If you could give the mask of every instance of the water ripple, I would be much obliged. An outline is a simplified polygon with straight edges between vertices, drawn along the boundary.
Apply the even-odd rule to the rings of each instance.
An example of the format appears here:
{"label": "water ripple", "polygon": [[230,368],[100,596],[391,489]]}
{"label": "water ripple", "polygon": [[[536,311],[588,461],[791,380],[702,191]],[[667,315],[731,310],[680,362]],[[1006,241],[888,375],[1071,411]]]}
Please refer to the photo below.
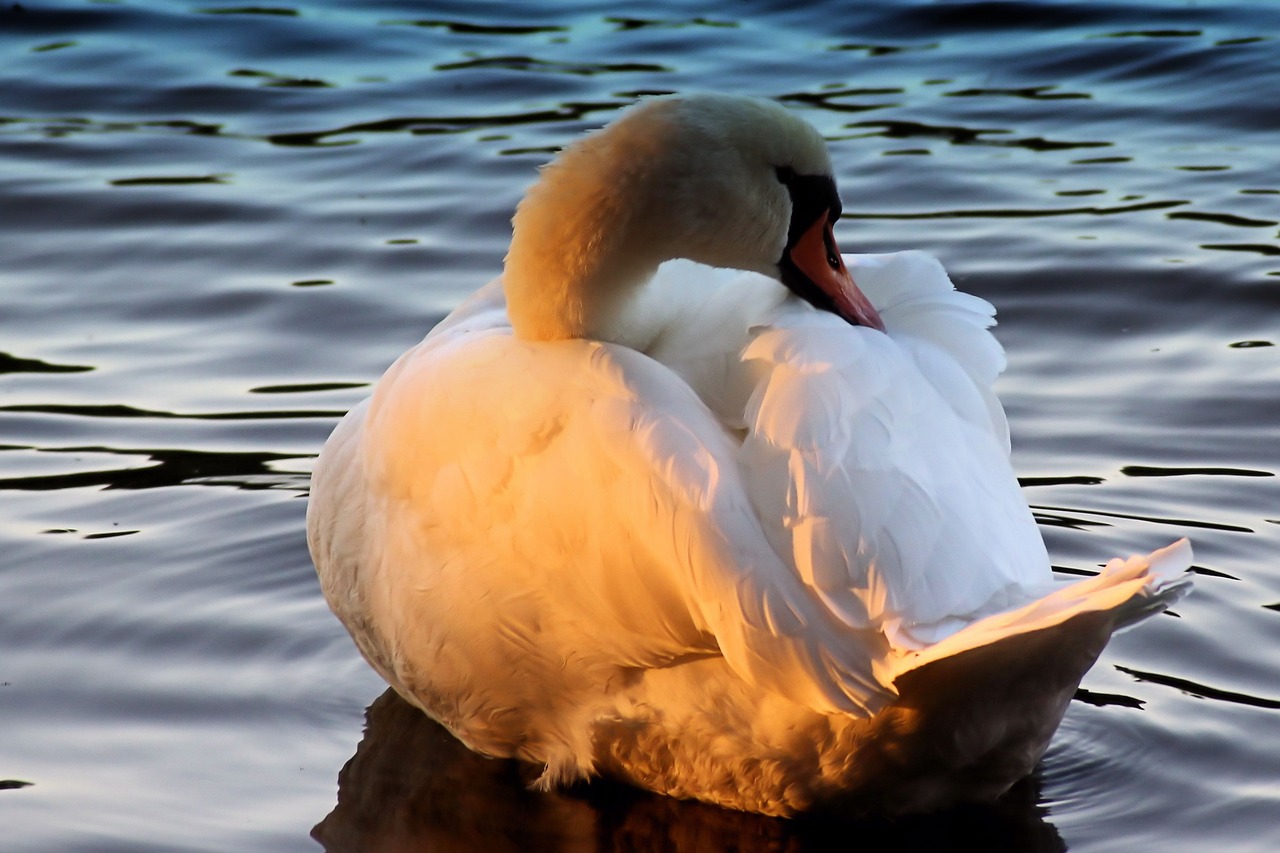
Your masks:
{"label": "water ripple", "polygon": [[101,487],[109,489],[150,489],[182,485],[232,486],[244,489],[281,488],[304,492],[308,486],[308,472],[284,472],[277,463],[296,459],[284,453],[243,451],[216,452],[181,449],[120,449],[98,446],[60,448],[41,448],[39,453],[65,456],[75,467],[83,467],[87,461],[93,466],[97,460],[84,460],[85,455],[94,455],[142,460],[143,465],[111,468],[93,467],[72,472],[0,478],[0,488],[19,491],[50,491]]}
{"label": "water ripple", "polygon": [[1134,677],[1139,680],[1174,688],[1194,697],[1232,703],[1265,709],[1280,710],[1280,700],[1268,699],[1207,686],[1188,679],[1157,673],[1143,671],[1127,667],[1117,666],[1118,670]]}
{"label": "water ripple", "polygon": [[1187,200],[1166,200],[1107,207],[1091,206],[1038,209],[943,210],[922,212],[892,213],[880,213],[847,211],[842,214],[842,218],[853,219],[882,219],[907,220],[976,218],[981,219],[1028,219],[1048,217],[1091,216],[1109,216],[1167,209],[1187,204]]}
{"label": "water ripple", "polygon": [[[314,146],[331,143],[329,139],[368,133],[396,133],[407,132],[417,135],[460,133],[480,129],[498,129],[578,120],[595,112],[614,110],[625,104],[619,102],[567,103],[555,109],[516,113],[475,116],[453,116],[392,118],[354,124],[330,130],[277,134],[266,137],[267,141],[280,146]],[[342,140],[339,144],[350,144],[356,140]]]}
{"label": "water ripple", "polygon": [[1280,534],[1275,449],[1280,198],[1275,166],[1280,10],[1277,4],[1018,0],[721,5],[437,2],[307,3],[29,0],[0,6],[0,186],[4,186],[0,388],[0,698],[4,707],[7,779],[32,780],[5,830],[30,848],[293,850],[322,815],[326,839],[363,831],[420,841],[576,838],[584,845],[822,850],[831,827],[781,824],[617,792],[575,791],[539,799],[507,765],[475,759],[404,708],[370,707],[370,731],[333,797],[334,777],[355,748],[364,708],[382,689],[320,597],[302,533],[308,472],[327,433],[390,363],[471,291],[500,272],[515,203],[552,153],[645,94],[715,89],[776,97],[825,136],[848,211],[837,236],[853,252],[924,248],[940,256],[960,287],[994,302],[1010,364],[999,385],[1011,422],[1015,462],[1059,574],[1086,577],[1109,558],[1193,535],[1198,589],[1177,611],[1116,638],[1087,678],[1038,774],[1008,803],[962,815],[857,828],[862,843],[928,848],[1276,850],[1280,751],[1263,733],[1275,725]]}
{"label": "water ripple", "polygon": [[50,363],[39,359],[32,359],[17,357],[0,351],[0,374],[11,373],[79,373],[95,370],[91,366]]}

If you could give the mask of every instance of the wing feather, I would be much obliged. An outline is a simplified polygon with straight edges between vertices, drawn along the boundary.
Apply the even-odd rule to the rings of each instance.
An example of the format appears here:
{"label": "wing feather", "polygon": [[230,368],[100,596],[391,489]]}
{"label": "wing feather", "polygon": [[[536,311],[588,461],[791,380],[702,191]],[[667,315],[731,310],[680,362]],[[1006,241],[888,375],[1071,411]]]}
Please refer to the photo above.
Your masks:
{"label": "wing feather", "polygon": [[[990,305],[955,293],[939,265],[924,254],[849,258],[855,276],[880,307],[891,336],[854,327],[787,297],[768,278],[668,264],[653,285],[673,319],[648,356],[620,346],[587,341],[527,344],[511,336],[499,280],[482,289],[389,370],[364,415],[359,463],[378,506],[363,562],[376,565],[359,593],[377,625],[396,625],[378,653],[390,670],[426,659],[458,623],[476,624],[475,635],[505,637],[484,650],[495,667],[535,667],[531,684],[574,659],[590,674],[583,683],[607,682],[609,667],[660,667],[690,655],[721,654],[742,678],[823,711],[875,711],[890,697],[889,640],[909,649],[937,640],[1047,578],[1047,556],[1009,467],[1003,415],[989,387],[1004,358],[990,333]],[[414,601],[390,600],[384,572],[416,572]],[[488,678],[458,668],[454,677],[476,683],[507,683],[510,673]],[[700,274],[696,299],[686,279]]]}
{"label": "wing feather", "polygon": [[956,293],[936,261],[920,253],[846,258],[854,278],[878,304],[889,335],[853,326],[794,301],[781,306],[757,328],[743,355],[760,379],[746,412],[747,436],[742,449],[745,478],[770,542],[794,562],[798,575],[817,592],[830,611],[851,626],[884,631],[900,647],[918,648],[941,639],[969,622],[1043,592],[1051,582],[1047,553],[1010,467],[1005,416],[990,386],[1005,360],[989,330],[993,312],[984,301]]}
{"label": "wing feather", "polygon": [[[390,543],[376,562],[421,574],[418,585],[448,607],[421,602],[384,602],[400,635],[388,644],[399,661],[430,657],[393,651],[437,643],[449,620],[502,621],[507,635],[538,639],[518,645],[522,656],[537,648],[548,663],[581,656],[589,667],[661,667],[690,654],[721,654],[743,678],[824,711],[872,711],[893,694],[874,675],[887,646],[877,633],[852,634],[768,543],[739,471],[736,438],[672,371],[647,356],[623,347],[586,341],[529,344],[515,339],[482,298],[476,309],[407,354],[379,386],[366,417],[364,441],[372,492],[383,496],[385,531],[369,538]],[[496,616],[483,612],[497,601],[509,608]],[[419,566],[403,568],[410,555],[427,555]],[[582,637],[597,637],[594,649],[582,649]],[[381,448],[397,448],[395,457],[378,456]]]}

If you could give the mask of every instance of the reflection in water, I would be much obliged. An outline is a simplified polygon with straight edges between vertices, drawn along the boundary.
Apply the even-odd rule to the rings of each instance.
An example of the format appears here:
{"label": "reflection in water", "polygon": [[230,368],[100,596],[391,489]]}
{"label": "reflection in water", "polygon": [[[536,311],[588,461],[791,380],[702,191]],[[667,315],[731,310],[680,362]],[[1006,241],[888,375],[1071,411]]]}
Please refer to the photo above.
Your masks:
{"label": "reflection in water", "polygon": [[892,821],[781,820],[658,796],[606,782],[578,786],[563,792],[539,793],[527,789],[539,769],[516,761],[489,759],[473,753],[442,728],[389,689],[367,709],[365,734],[355,754],[338,775],[338,805],[311,833],[329,851],[486,850],[779,851],[892,847],[937,851],[971,850],[1057,853],[1067,848],[1037,803],[1039,785],[1033,778],[1025,779],[992,806],[962,808],[932,816]]}

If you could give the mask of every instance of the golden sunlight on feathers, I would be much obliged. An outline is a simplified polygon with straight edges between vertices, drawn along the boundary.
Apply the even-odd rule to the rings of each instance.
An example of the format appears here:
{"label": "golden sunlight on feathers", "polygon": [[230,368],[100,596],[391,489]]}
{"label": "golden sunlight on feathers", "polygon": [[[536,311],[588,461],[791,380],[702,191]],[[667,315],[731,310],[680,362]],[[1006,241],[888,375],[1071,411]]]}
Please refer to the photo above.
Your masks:
{"label": "golden sunlight on feathers", "polygon": [[663,793],[777,816],[815,809],[910,811],[996,796],[1035,766],[1078,683],[1115,628],[1162,609],[1188,587],[1189,545],[1113,563],[1097,578],[1059,585],[1011,468],[1005,415],[991,387],[1004,362],[987,302],[955,291],[938,262],[920,253],[846,257],[853,292],[878,310],[885,333],[815,307],[783,286],[790,235],[834,215],[829,160],[816,131],[776,104],[721,96],[650,100],[562,153],[520,206],[506,269],[388,369],[373,394],[335,429],[316,467],[308,519],[309,541],[326,597],[370,663],[402,694],[478,752],[540,763],[543,786],[604,772]]}

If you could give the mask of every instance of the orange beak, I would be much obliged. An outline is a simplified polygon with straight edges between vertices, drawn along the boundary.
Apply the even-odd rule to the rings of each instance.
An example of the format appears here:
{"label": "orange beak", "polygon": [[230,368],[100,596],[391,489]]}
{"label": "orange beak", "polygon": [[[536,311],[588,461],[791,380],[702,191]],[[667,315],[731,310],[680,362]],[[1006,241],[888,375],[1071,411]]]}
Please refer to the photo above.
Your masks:
{"label": "orange beak", "polygon": [[[783,282],[796,293],[817,307],[831,310],[852,324],[885,331],[885,327],[876,309],[856,285],[846,268],[835,241],[829,216],[825,211],[790,247],[785,257],[790,260],[790,265],[808,281],[802,282],[788,281],[788,271],[784,269]],[[825,299],[819,297],[817,293],[808,292],[816,289]]]}

